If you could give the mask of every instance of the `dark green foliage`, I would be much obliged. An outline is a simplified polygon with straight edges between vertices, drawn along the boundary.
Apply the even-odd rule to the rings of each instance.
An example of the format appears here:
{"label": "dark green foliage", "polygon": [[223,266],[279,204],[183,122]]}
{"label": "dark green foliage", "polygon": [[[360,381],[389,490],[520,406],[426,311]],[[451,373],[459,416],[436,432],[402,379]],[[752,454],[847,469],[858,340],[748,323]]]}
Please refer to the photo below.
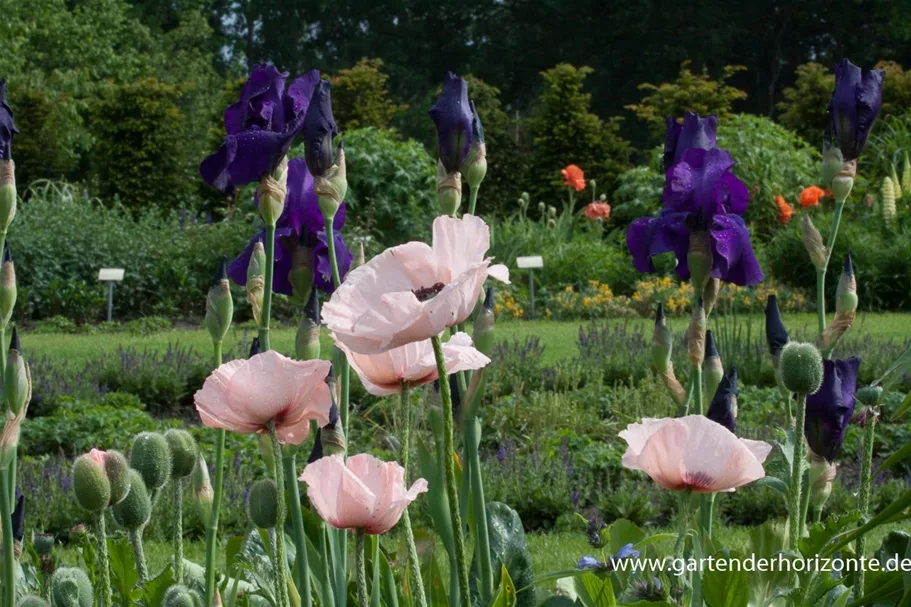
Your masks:
{"label": "dark green foliage", "polygon": [[332,99],[333,115],[341,132],[368,127],[387,128],[395,115],[408,107],[397,105],[390,100],[387,82],[389,76],[381,71],[383,64],[381,59],[362,58],[359,62],[349,69],[343,69],[331,78],[332,86]]}
{"label": "dark green foliage", "polygon": [[497,502],[487,502],[486,507],[490,545],[491,561],[494,567],[494,584],[496,588],[500,585],[501,565],[505,566],[513,583],[518,591],[515,604],[519,607],[531,607],[535,605],[534,573],[529,550],[523,526],[523,522],[515,511],[506,504]]}
{"label": "dark green foliage", "polygon": [[617,179],[617,186],[609,200],[612,206],[611,215],[611,221],[622,226],[627,225],[637,218],[656,214],[661,207],[661,197],[665,182],[665,175],[649,166],[638,166],[621,173]]}
{"label": "dark green foliage", "polygon": [[779,120],[781,124],[795,132],[808,141],[819,142],[821,147],[822,138],[828,119],[825,109],[834,88],[834,76],[826,66],[811,61],[796,68],[796,79],[793,86],[783,90],[784,100],[777,104],[780,111]]}

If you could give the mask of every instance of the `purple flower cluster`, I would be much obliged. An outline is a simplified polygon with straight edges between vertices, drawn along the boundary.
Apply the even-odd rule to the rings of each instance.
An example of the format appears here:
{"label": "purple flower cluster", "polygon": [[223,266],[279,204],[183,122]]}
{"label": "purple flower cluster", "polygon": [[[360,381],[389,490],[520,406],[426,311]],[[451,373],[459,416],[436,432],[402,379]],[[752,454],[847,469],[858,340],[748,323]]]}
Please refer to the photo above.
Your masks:
{"label": "purple flower cluster", "polygon": [[728,151],[715,147],[717,122],[715,117],[703,118],[687,112],[682,125],[672,118],[668,118],[664,157],[666,168],[666,183],[662,197],[664,208],[656,218],[640,218],[633,222],[627,234],[627,243],[637,270],[641,272],[655,272],[652,257],[672,251],[677,259],[676,273],[684,280],[691,278],[687,260],[691,234],[698,229],[709,232],[712,256],[711,276],[741,286],[756,284],[765,278],[750,244],[750,233],[742,217],[748,206],[749,190],[731,171],[735,163]]}

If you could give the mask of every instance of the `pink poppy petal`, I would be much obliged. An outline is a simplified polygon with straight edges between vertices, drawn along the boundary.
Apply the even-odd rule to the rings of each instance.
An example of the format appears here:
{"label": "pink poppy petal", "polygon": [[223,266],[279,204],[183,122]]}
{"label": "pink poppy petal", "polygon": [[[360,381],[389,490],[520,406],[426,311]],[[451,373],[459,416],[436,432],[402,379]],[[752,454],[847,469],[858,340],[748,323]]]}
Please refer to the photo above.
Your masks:
{"label": "pink poppy petal", "polygon": [[679,491],[687,485],[683,475],[682,459],[688,440],[689,430],[686,425],[677,420],[671,420],[659,428],[648,438],[637,459],[638,466],[660,486],[670,490]]}
{"label": "pink poppy petal", "polygon": [[438,216],[433,222],[433,251],[441,268],[442,282],[447,283],[451,281],[474,265],[483,261],[490,246],[490,231],[486,223],[478,217],[466,213],[461,219],[444,216]]}

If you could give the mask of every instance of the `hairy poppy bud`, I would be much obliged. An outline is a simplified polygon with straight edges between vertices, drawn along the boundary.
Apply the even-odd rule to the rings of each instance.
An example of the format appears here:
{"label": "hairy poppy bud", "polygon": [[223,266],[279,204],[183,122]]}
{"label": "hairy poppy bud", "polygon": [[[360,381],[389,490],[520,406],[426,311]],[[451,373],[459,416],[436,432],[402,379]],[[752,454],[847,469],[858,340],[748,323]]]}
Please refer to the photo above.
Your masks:
{"label": "hairy poppy bud", "polygon": [[276,483],[273,479],[263,479],[254,483],[250,489],[248,500],[248,513],[251,521],[256,527],[269,529],[275,527],[278,517],[278,491]]}
{"label": "hairy poppy bud", "polygon": [[485,178],[488,166],[486,156],[486,145],[484,135],[483,126],[476,109],[474,101],[469,101],[472,118],[471,123],[472,136],[469,151],[464,163],[462,171],[469,185],[473,190],[477,188]]}
{"label": "hairy poppy bud", "polygon": [[104,464],[104,469],[110,483],[111,490],[110,505],[114,505],[122,501],[130,491],[132,476],[128,461],[124,455],[118,451],[110,450],[106,452]]}
{"label": "hairy poppy bud", "polygon": [[82,569],[72,567],[58,569],[51,578],[51,595],[53,604],[70,607],[92,607],[94,603],[94,597],[92,585],[87,575]]}
{"label": "hairy poppy bud", "polygon": [[7,327],[10,321],[15,307],[17,297],[17,290],[15,270],[10,248],[7,242],[4,247],[2,261],[2,265],[0,265],[0,327]]}
{"label": "hairy poppy bud", "polygon": [[110,504],[111,486],[104,469],[104,463],[105,453],[94,448],[90,453],[84,454],[76,459],[73,466],[72,479],[74,493],[77,501],[82,508],[93,513],[100,513]]}
{"label": "hairy poppy bud", "polygon": [[142,528],[149,522],[152,510],[152,504],[148,490],[141,474],[136,470],[129,470],[130,480],[129,491],[123,500],[112,507],[112,513],[115,520],[120,526],[131,532]]}
{"label": "hairy poppy bud", "polygon": [[544,216],[547,210],[546,206],[544,202],[539,202],[538,205],[538,210],[542,217]]}
{"label": "hairy poppy bud", "polygon": [[494,295],[493,287],[488,287],[485,294],[485,298],[481,310],[474,323],[473,338],[474,347],[484,354],[489,356],[493,348],[495,336]]}
{"label": "hairy poppy bud", "polygon": [[207,329],[213,341],[217,343],[222,342],[230,327],[233,316],[233,301],[230,290],[230,284],[228,279],[226,261],[222,258],[217,269],[207,296],[205,321]]}
{"label": "hairy poppy bud", "polygon": [[462,193],[461,175],[458,171],[451,173],[447,172],[441,161],[438,165],[437,176],[437,197],[438,207],[441,214],[449,216],[455,216],[461,203]]}
{"label": "hairy poppy bud", "polygon": [[704,359],[705,353],[706,327],[707,321],[704,306],[704,300],[700,297],[697,302],[693,307],[690,324],[688,330],[689,343],[688,348],[689,359],[692,365],[697,366],[702,364]]}
{"label": "hairy poppy bud", "polygon": [[12,336],[3,378],[3,391],[7,406],[14,416],[25,410],[31,398],[31,384],[29,367],[21,353],[21,348],[17,329],[14,328]]}
{"label": "hairy poppy bud", "polygon": [[180,429],[169,429],[164,435],[169,448],[171,463],[171,476],[174,478],[185,478],[191,474],[196,466],[198,454],[198,447],[196,441],[188,431]]}
{"label": "hairy poppy bud", "polygon": [[178,584],[171,586],[165,593],[162,599],[162,607],[196,607],[196,603],[192,592],[185,586]]}
{"label": "hairy poppy bud", "polygon": [[828,258],[828,252],[820,233],[813,223],[808,213],[804,213],[802,219],[802,240],[813,264],[818,270],[823,270],[826,266]]}
{"label": "hairy poppy bud", "polygon": [[36,595],[27,595],[16,601],[16,607],[50,607],[48,601],[41,597]]}
{"label": "hairy poppy bud", "polygon": [[795,342],[790,342],[781,350],[780,367],[781,378],[785,387],[791,392],[807,395],[817,392],[822,384],[823,374],[822,356],[814,344]]}
{"label": "hairy poppy bud", "polygon": [[317,289],[312,289],[309,300],[300,321],[295,340],[295,347],[296,355],[299,360],[317,360],[320,355],[320,316]]}
{"label": "hairy poppy bud", "polygon": [[48,555],[52,553],[56,542],[56,539],[54,535],[49,533],[36,533],[33,542],[36,552],[40,555]]}
{"label": "hairy poppy bud", "polygon": [[256,191],[260,212],[264,222],[268,226],[275,226],[284,209],[285,199],[287,195],[288,160],[285,156],[273,172],[262,177]]}
{"label": "hairy poppy bud", "polygon": [[714,396],[716,391],[724,376],[724,371],[721,359],[715,343],[713,332],[709,330],[706,331],[704,369],[703,375],[705,383],[706,395],[710,400]]}
{"label": "hairy poppy bud", "polygon": [[167,440],[160,434],[152,432],[143,432],[136,435],[132,445],[130,462],[132,467],[140,473],[147,488],[154,491],[163,487],[171,475],[171,463],[170,452]]}
{"label": "hairy poppy bud", "polygon": [[13,161],[0,159],[0,231],[6,232],[9,226],[15,217],[17,209],[17,192],[15,178],[15,165]]}
{"label": "hairy poppy bud", "polygon": [[829,462],[823,457],[817,455],[811,451],[809,454],[810,460],[809,478],[810,494],[810,499],[814,509],[821,510],[831,495],[834,480],[837,474],[837,465],[833,462]]}
{"label": "hairy poppy bud", "polygon": [[881,188],[882,202],[882,211],[885,222],[889,227],[894,227],[897,213],[896,206],[896,202],[895,185],[889,177],[885,177]]}

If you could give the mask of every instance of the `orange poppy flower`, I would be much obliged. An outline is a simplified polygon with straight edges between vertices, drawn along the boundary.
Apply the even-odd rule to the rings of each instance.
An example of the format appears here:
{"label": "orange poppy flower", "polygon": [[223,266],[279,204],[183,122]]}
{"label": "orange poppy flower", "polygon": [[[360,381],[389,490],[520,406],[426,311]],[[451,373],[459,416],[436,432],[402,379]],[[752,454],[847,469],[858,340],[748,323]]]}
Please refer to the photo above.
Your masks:
{"label": "orange poppy flower", "polygon": [[825,190],[815,185],[803,189],[799,196],[799,200],[802,208],[806,209],[813,206],[817,206],[819,204],[819,200],[825,195]]}
{"label": "orange poppy flower", "polygon": [[564,179],[564,185],[572,187],[577,191],[581,191],[585,189],[586,185],[582,169],[576,165],[572,164],[560,171]]}
{"label": "orange poppy flower", "polygon": [[793,207],[789,204],[786,201],[781,195],[775,197],[775,201],[778,207],[778,220],[783,224],[787,224],[791,219],[793,215]]}
{"label": "orange poppy flower", "polygon": [[585,208],[584,213],[586,217],[592,220],[596,220],[600,219],[605,220],[610,217],[611,207],[607,202],[590,202]]}

